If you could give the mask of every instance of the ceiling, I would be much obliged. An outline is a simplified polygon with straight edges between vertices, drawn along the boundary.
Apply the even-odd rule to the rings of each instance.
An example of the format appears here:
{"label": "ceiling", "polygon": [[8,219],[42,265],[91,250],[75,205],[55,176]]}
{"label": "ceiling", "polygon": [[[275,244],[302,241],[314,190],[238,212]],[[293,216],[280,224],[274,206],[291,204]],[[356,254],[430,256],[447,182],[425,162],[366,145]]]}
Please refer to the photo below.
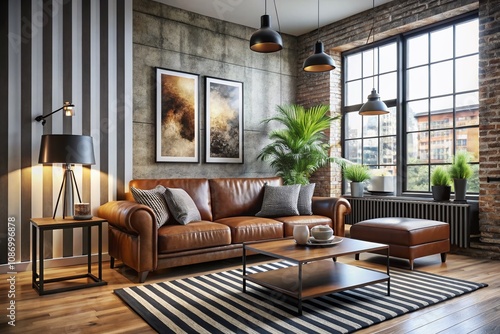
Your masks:
{"label": "ceiling", "polygon": [[[206,16],[259,29],[260,27],[260,18],[265,12],[265,0],[154,0],[162,3]],[[267,14],[271,15],[271,24],[273,29],[278,30],[277,16],[275,11],[274,2],[275,1],[281,28],[280,31],[287,34],[298,36],[309,32],[317,28],[318,24],[318,2],[310,0],[269,0],[267,3]],[[322,0],[320,3],[320,13],[319,15],[320,27],[372,8],[373,4],[373,0]],[[391,1],[392,0],[374,0],[375,7]]]}

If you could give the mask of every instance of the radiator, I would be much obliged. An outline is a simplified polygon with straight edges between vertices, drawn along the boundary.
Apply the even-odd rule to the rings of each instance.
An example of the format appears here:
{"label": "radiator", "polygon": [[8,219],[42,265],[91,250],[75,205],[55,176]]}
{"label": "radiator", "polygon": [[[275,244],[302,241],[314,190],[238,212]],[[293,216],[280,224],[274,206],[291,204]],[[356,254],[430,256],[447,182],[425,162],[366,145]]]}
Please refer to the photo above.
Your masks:
{"label": "radiator", "polygon": [[465,248],[469,246],[471,230],[471,206],[468,204],[461,204],[450,202],[437,202],[397,199],[373,198],[357,198],[347,197],[352,209],[351,214],[346,216],[346,224],[353,224],[368,219],[386,217],[401,217],[426,219],[447,222],[450,226],[450,244]]}

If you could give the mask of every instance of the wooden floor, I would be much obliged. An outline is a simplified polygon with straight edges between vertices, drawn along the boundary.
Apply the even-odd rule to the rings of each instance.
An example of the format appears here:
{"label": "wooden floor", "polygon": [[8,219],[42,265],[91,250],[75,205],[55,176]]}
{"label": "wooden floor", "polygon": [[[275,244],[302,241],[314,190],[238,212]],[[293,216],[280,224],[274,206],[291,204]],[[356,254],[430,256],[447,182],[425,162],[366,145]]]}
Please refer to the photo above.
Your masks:
{"label": "wooden floor", "polygon": [[[8,288],[8,275],[0,275],[0,333],[155,333],[152,329],[135,313],[113,294],[114,289],[136,285],[133,271],[127,268],[109,269],[109,263],[104,263],[103,276],[109,285],[49,295],[40,296],[31,288],[31,272],[17,273],[16,280],[15,302],[16,308],[16,327],[7,326]],[[468,333],[500,333],[500,262],[450,254],[446,263],[442,264],[438,255],[417,259],[414,269],[451,277],[478,282],[487,283],[488,287],[467,295],[393,319],[356,333],[451,333],[455,334]],[[150,274],[146,283],[158,282],[240,267],[241,263],[240,259],[229,260],[166,270]],[[338,261],[384,270],[384,257],[362,253],[360,261],[355,261],[353,257],[341,257]],[[48,269],[46,277],[84,273],[87,266],[77,266]],[[408,264],[403,260],[391,259],[391,266],[404,267]],[[250,261],[255,263],[263,261],[267,258],[253,256]]]}

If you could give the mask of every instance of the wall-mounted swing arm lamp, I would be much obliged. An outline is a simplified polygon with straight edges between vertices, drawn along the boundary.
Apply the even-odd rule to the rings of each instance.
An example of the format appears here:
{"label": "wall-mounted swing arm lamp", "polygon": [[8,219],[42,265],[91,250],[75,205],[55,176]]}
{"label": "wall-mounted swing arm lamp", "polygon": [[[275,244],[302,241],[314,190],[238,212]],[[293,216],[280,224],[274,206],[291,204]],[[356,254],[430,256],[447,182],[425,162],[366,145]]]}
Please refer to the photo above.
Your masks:
{"label": "wall-mounted swing arm lamp", "polygon": [[[265,2],[265,15],[261,15],[261,28],[252,34],[250,41],[250,49],[253,51],[263,53],[269,53],[279,51],[283,48],[283,44],[281,35],[277,32],[271,29],[270,21],[270,17],[267,13],[267,0]],[[278,26],[279,24],[279,18],[278,20]],[[276,3],[275,6],[276,9]],[[276,12],[277,15],[277,9]]]}
{"label": "wall-mounted swing arm lamp", "polygon": [[335,62],[329,55],[324,52],[324,46],[320,39],[320,29],[319,24],[320,26],[319,13],[320,13],[319,6],[319,0],[318,1],[318,26],[317,33],[318,31],[317,41],[314,47],[314,53],[305,60],[303,64],[303,70],[307,72],[323,72],[330,71],[336,68]]}
{"label": "wall-mounted swing arm lamp", "polygon": [[50,116],[51,116],[55,113],[61,110],[64,110],[65,112],[65,116],[74,116],[75,112],[74,111],[74,105],[69,102],[65,102],[63,106],[60,108],[44,116],[45,115],[40,115],[35,118],[35,121],[43,123],[42,124],[42,126],[45,125],[46,121],[45,119]]}
{"label": "wall-mounted swing arm lamp", "polygon": [[[370,95],[368,95],[368,101],[359,109],[359,114],[363,116],[376,115],[381,115],[389,113],[389,110],[386,105],[381,99],[375,88],[375,47],[373,50],[373,87]],[[374,43],[374,35],[375,13],[374,9],[375,0],[373,0],[372,11],[372,26],[369,33],[366,44],[368,44],[368,42],[371,35]]]}

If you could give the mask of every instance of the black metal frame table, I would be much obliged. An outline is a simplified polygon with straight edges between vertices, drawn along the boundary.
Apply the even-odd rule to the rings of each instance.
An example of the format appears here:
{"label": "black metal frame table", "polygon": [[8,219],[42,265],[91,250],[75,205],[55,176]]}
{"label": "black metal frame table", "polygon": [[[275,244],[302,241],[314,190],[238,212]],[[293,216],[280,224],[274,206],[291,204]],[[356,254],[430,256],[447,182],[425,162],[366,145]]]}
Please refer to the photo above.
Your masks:
{"label": "black metal frame table", "polygon": [[[308,299],[381,282],[387,282],[387,295],[390,295],[389,245],[346,238],[335,237],[343,241],[333,246],[303,246],[297,245],[294,239],[285,239],[261,242],[243,243],[243,292],[246,292],[246,281],[248,280],[293,298],[297,299],[298,314],[302,316],[302,301]],[[344,264],[336,261],[337,257],[352,254],[386,250],[386,272]],[[247,251],[257,253],[298,264],[294,266],[250,274],[247,273],[246,264]]]}
{"label": "black metal frame table", "polygon": [[[85,288],[89,287],[106,285],[108,283],[102,280],[102,223],[107,220],[97,217],[86,220],[80,220],[57,218],[31,218],[32,242],[32,285],[34,289],[38,291],[39,295],[43,295]],[[88,248],[87,261],[87,273],[84,274],[47,279],[44,278],[44,231],[63,229],[72,229],[80,227],[88,231],[86,240]],[[92,246],[91,231],[93,226],[98,226],[98,276],[92,275],[91,260],[91,244]],[[45,284],[82,278],[87,278],[92,280],[93,282],[46,290]],[[39,272],[37,272],[37,264],[38,262]],[[38,251],[39,260],[37,257],[37,247]]]}

